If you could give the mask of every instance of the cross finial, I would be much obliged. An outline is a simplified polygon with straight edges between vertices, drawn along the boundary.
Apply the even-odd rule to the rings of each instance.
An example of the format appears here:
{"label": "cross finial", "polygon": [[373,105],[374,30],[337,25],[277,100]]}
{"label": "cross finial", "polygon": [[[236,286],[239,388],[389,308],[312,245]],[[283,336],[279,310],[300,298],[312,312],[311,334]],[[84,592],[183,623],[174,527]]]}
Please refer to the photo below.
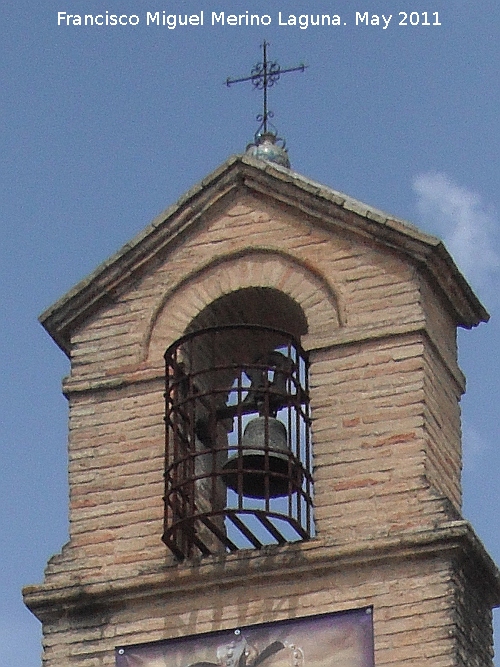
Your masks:
{"label": "cross finial", "polygon": [[250,76],[234,79],[228,77],[225,83],[228,87],[236,83],[251,81],[255,89],[263,90],[263,110],[262,114],[258,114],[256,118],[260,124],[256,133],[256,137],[261,133],[268,134],[268,120],[274,116],[273,112],[268,109],[268,89],[276,83],[282,74],[298,71],[304,71],[307,66],[303,64],[291,68],[281,69],[280,65],[275,61],[268,61],[267,56],[267,48],[270,44],[265,41],[261,45],[263,52],[263,60],[252,67]]}

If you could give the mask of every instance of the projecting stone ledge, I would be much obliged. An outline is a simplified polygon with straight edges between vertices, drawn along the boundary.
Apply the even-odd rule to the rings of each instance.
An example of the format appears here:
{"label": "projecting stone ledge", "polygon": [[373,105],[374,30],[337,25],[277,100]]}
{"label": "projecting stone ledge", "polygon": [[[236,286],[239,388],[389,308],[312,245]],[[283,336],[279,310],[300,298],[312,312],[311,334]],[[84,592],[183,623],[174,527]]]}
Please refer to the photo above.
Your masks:
{"label": "projecting stone ledge", "polygon": [[[459,566],[463,564],[473,569],[493,607],[500,606],[500,572],[471,526],[467,521],[459,520],[446,523],[433,530],[415,530],[394,536],[339,546],[317,538],[310,541],[281,546],[269,546],[261,550],[243,550],[234,554],[208,557],[198,562],[194,568],[192,561],[176,564],[172,562],[153,572],[146,572],[137,576],[88,584],[83,584],[68,575],[66,586],[46,584],[26,586],[23,590],[24,603],[43,622],[66,615],[77,615],[90,608],[101,608],[130,601],[142,601],[153,597],[157,599],[203,594],[215,588],[227,590],[232,588],[274,584],[278,585],[286,579],[297,580],[304,573],[320,575],[378,564],[388,565],[410,559],[441,559]],[[261,567],[264,558],[267,567]]]}

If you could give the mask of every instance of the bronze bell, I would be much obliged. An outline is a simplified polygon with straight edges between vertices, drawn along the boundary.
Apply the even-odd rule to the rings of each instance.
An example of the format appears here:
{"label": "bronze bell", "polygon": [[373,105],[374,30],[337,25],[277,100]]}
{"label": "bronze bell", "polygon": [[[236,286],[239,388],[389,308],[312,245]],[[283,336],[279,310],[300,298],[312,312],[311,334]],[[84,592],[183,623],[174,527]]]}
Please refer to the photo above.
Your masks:
{"label": "bronze bell", "polygon": [[[223,478],[227,487],[238,493],[238,470],[240,465],[242,477],[241,489],[244,496],[262,499],[268,497],[273,498],[287,495],[289,491],[289,482],[292,481],[292,491],[297,489],[301,479],[300,468],[291,456],[287,441],[287,432],[283,423],[276,418],[259,416],[251,420],[246,426],[242,437],[241,450],[234,453],[223,466]],[[268,471],[266,467],[266,421],[268,433]],[[270,480],[266,491],[266,476]],[[242,460],[239,465],[239,456]]]}

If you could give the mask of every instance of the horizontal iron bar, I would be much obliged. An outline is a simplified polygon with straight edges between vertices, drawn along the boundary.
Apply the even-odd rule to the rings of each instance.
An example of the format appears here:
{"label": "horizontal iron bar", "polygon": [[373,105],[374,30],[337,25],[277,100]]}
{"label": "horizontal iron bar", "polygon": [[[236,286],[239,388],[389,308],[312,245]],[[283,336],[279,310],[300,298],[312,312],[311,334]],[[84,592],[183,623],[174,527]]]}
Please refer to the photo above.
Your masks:
{"label": "horizontal iron bar", "polygon": [[269,77],[275,77],[285,73],[297,71],[303,71],[309,66],[304,64],[299,64],[301,65],[291,68],[282,69],[274,70],[262,71],[249,76],[236,79],[231,79],[229,76],[223,84],[229,87],[236,83],[242,82],[251,81],[262,79],[265,75]]}

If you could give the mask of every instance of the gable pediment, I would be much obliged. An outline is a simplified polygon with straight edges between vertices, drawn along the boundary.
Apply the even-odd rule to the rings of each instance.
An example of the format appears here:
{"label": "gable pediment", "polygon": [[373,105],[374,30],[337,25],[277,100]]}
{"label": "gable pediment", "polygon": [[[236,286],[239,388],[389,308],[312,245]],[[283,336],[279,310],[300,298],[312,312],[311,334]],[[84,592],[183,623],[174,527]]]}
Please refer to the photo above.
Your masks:
{"label": "gable pediment", "polygon": [[[411,225],[375,210],[347,196],[312,181],[290,170],[244,155],[232,157],[152,221],[148,227],[41,315],[40,321],[59,346],[69,355],[71,334],[102,309],[107,307],[142,278],[166,262],[175,251],[184,246],[215,218],[249,197],[268,209],[280,209],[289,220],[302,220],[314,228],[332,234],[350,237],[397,255],[417,267],[443,296],[457,324],[469,328],[488,319],[488,315],[439,239],[423,233]],[[274,244],[279,247],[280,238]]]}

